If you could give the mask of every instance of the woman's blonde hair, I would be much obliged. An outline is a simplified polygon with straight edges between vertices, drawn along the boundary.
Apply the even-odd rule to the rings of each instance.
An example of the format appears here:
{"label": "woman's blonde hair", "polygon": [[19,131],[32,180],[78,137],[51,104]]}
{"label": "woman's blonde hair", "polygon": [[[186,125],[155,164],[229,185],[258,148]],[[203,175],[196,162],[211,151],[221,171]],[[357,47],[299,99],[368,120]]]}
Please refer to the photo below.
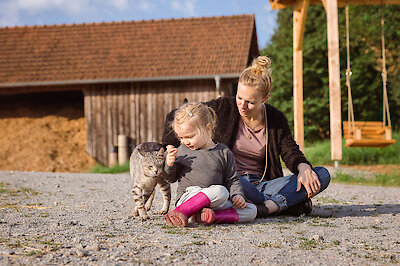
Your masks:
{"label": "woman's blonde hair", "polygon": [[181,125],[189,121],[193,123],[201,133],[205,132],[207,124],[212,124],[212,129],[214,129],[216,122],[216,115],[213,109],[201,103],[186,103],[179,108],[175,113],[173,122],[172,127],[175,132],[176,127]]}
{"label": "woman's blonde hair", "polygon": [[272,80],[271,73],[272,71],[270,67],[272,61],[266,56],[259,56],[253,60],[251,66],[247,67],[246,69],[242,71],[239,78],[239,82],[244,85],[254,87],[264,97],[270,93],[272,85]]}

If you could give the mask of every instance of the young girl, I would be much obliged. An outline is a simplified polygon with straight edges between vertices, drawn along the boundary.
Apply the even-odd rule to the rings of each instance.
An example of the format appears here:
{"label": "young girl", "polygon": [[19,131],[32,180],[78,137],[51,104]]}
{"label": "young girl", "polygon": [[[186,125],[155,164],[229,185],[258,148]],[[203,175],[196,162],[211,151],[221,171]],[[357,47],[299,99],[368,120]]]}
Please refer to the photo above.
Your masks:
{"label": "young girl", "polygon": [[213,110],[200,103],[190,103],[184,105],[175,112],[172,128],[182,144],[177,148],[171,145],[167,145],[167,153],[165,169],[168,175],[167,181],[172,182],[179,181],[177,193],[177,208],[165,215],[166,222],[170,225],[187,226],[189,217],[194,216],[194,220],[206,225],[214,223],[224,223],[249,222],[256,218],[257,211],[255,205],[246,202],[240,180],[237,174],[234,156],[227,146],[221,143],[213,143],[212,135],[216,120],[216,116]]}

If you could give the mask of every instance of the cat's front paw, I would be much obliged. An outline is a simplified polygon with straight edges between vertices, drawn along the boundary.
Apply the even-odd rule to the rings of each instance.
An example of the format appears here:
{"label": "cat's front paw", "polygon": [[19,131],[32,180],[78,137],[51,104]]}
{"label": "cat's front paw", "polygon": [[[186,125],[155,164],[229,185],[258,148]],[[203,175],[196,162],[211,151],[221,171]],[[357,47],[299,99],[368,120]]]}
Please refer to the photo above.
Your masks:
{"label": "cat's front paw", "polygon": [[147,213],[144,209],[140,209],[139,212],[139,216],[142,221],[145,220],[149,219],[149,217]]}
{"label": "cat's front paw", "polygon": [[163,209],[159,211],[158,214],[163,215],[164,215],[168,213],[168,209],[164,210],[166,209]]}
{"label": "cat's front paw", "polygon": [[146,213],[145,215],[141,215],[140,218],[143,222],[144,221],[150,218]]}
{"label": "cat's front paw", "polygon": [[133,216],[135,217],[139,215],[138,209],[135,207],[132,213]]}

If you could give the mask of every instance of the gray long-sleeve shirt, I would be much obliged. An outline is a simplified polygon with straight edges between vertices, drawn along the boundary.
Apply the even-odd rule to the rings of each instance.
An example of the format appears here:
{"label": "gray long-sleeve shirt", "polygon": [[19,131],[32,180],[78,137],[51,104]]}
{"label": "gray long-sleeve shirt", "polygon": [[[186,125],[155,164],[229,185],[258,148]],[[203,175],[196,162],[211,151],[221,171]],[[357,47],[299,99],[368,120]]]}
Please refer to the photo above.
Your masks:
{"label": "gray long-sleeve shirt", "polygon": [[177,149],[177,158],[172,168],[165,164],[165,170],[168,175],[167,180],[172,183],[178,181],[179,181],[177,192],[177,201],[189,186],[198,186],[205,188],[214,185],[222,185],[226,187],[230,193],[231,198],[236,195],[240,195],[244,197],[243,189],[237,174],[234,156],[230,149],[224,144],[218,142],[214,148],[208,149],[191,150],[184,145],[180,145]]}

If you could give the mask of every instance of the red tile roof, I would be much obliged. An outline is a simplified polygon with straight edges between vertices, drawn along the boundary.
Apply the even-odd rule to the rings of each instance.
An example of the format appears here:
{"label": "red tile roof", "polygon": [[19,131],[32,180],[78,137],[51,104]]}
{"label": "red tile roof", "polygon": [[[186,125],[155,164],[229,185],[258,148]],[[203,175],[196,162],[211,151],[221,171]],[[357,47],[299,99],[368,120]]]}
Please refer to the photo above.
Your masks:
{"label": "red tile roof", "polygon": [[195,18],[105,23],[0,28],[0,87],[19,84],[25,84],[101,80],[116,80],[210,75],[239,73],[248,63],[251,47],[257,44],[254,15],[241,15],[239,16]]}

